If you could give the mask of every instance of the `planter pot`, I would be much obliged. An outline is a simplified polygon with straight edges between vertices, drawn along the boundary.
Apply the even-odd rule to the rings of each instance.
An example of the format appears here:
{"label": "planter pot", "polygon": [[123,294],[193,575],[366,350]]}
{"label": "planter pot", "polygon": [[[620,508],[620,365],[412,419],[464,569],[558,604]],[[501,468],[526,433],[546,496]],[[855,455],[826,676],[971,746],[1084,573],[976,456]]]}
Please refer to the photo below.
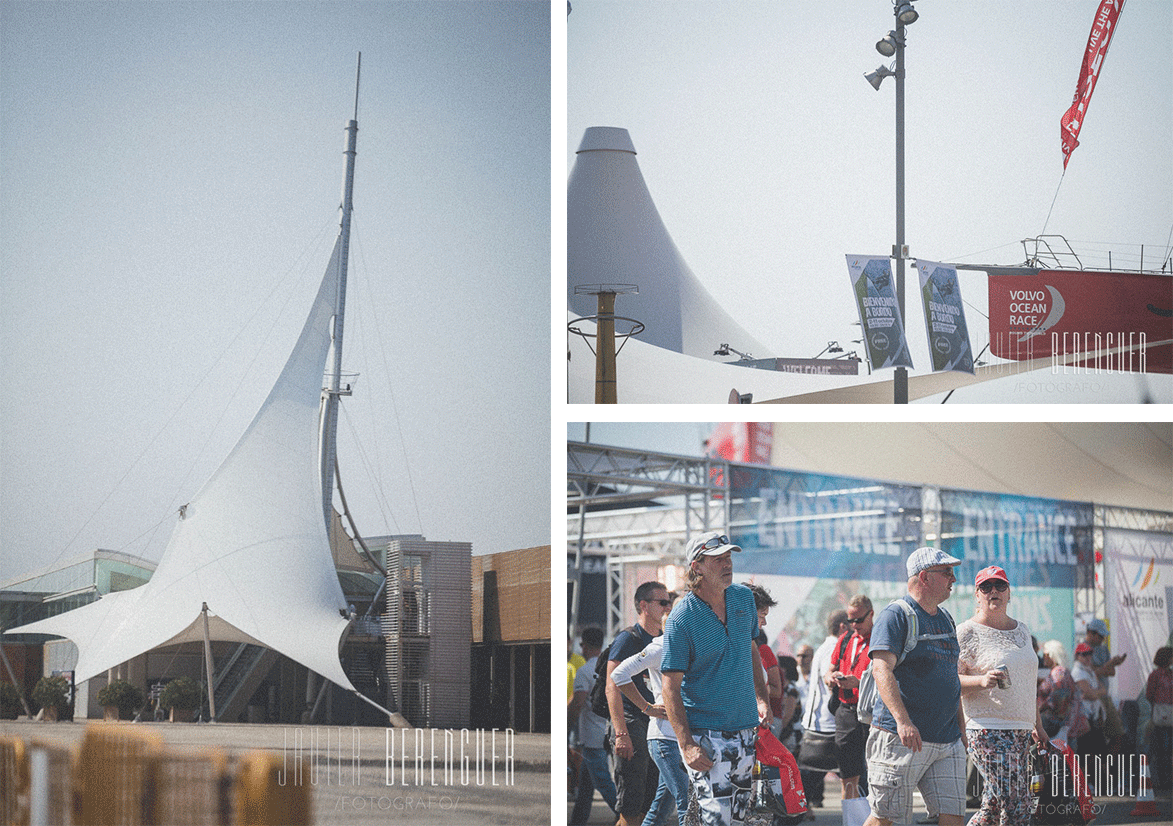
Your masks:
{"label": "planter pot", "polygon": [[194,709],[183,709],[176,707],[172,707],[170,714],[170,722],[191,722],[194,716]]}
{"label": "planter pot", "polygon": [[58,711],[57,707],[53,705],[43,707],[44,714],[43,715],[43,720],[49,722],[54,722],[58,721]]}
{"label": "planter pot", "polygon": [[120,710],[117,705],[104,706],[104,721],[118,721],[121,719]]}

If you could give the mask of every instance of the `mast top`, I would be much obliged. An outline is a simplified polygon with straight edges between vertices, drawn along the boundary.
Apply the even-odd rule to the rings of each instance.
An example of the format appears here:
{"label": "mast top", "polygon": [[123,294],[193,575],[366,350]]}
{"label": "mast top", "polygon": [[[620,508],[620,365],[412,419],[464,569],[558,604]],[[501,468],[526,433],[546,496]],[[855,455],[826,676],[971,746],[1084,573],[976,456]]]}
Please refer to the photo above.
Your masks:
{"label": "mast top", "polygon": [[361,74],[361,51],[358,54],[358,60],[356,74],[356,85],[355,100],[354,119],[357,123],[358,109],[359,86]]}

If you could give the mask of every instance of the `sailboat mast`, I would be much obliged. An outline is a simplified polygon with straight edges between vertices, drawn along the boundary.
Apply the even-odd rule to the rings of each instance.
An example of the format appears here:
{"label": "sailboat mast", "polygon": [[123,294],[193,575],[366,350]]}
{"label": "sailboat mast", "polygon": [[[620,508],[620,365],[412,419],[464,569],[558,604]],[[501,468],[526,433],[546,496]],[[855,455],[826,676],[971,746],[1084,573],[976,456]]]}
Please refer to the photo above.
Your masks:
{"label": "sailboat mast", "polygon": [[342,351],[351,215],[353,205],[352,198],[358,127],[357,122],[359,80],[361,75],[361,53],[359,53],[356,74],[355,115],[347,124],[346,162],[341,209],[338,266],[338,285],[332,337],[333,345],[333,366],[329,377],[322,432],[321,473],[324,517],[328,533],[332,522],[332,502],[334,471],[336,460],[337,409],[341,392]]}

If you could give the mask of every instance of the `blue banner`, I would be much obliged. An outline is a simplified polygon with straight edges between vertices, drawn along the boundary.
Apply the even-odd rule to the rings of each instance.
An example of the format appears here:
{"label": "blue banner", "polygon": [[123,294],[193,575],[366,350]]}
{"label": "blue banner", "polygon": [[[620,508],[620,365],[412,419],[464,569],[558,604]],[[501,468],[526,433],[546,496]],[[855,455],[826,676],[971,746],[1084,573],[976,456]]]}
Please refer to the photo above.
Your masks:
{"label": "blue banner", "polygon": [[902,366],[914,367],[906,341],[904,326],[895,290],[890,260],[886,258],[847,255],[847,261],[869,361],[873,369]]}
{"label": "blue banner", "polygon": [[919,273],[924,315],[933,371],[955,371],[974,374],[973,355],[969,340],[956,269],[948,265],[928,261],[918,260],[916,267]]}
{"label": "blue banner", "polygon": [[950,490],[941,490],[941,541],[936,544],[948,553],[964,561],[958,569],[958,579],[971,581],[978,571],[991,564],[1004,567],[1014,586],[1076,588],[1079,564],[1090,566],[1093,543],[1094,508],[1091,504],[1010,495]]}
{"label": "blue banner", "polygon": [[774,469],[760,468],[753,473],[731,473],[734,487],[731,536],[747,553],[740,555],[735,566],[738,571],[775,573],[782,569],[798,575],[835,579],[903,580],[904,558],[919,545],[920,488],[871,481]]}
{"label": "blue banner", "polygon": [[1014,592],[1012,615],[1026,623],[1039,640],[1058,639],[1071,651],[1074,631],[1074,594],[1079,566],[1091,570],[1094,511],[1091,504],[945,489],[926,495],[922,487],[754,466],[731,465],[730,538],[744,549],[734,559],[735,581],[762,583],[779,602],[770,614],[766,630],[774,649],[784,652],[803,642],[816,646],[826,634],[825,619],[832,610],[844,607],[852,594],[866,593],[877,609],[906,592],[906,557],[920,545],[934,545],[963,560],[948,608],[959,622],[974,612],[974,577],[981,568],[994,564],[1005,568]]}

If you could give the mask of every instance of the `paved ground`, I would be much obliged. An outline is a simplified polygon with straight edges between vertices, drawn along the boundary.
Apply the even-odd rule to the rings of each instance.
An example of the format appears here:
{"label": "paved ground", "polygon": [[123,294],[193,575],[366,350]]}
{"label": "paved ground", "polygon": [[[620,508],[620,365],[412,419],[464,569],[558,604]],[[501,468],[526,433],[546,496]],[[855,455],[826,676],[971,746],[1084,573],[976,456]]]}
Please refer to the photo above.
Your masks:
{"label": "paved ground", "polygon": [[[261,749],[291,756],[301,753],[308,757],[318,773],[302,779],[313,787],[314,823],[319,825],[372,826],[391,822],[432,826],[473,824],[550,823],[550,735],[516,733],[508,743],[504,732],[485,732],[478,743],[476,730],[470,731],[462,760],[460,731],[419,730],[421,755],[417,757],[416,730],[393,730],[394,741],[388,744],[388,730],[377,728],[300,727],[271,725],[215,724],[119,723],[123,726],[148,729],[160,735],[169,749],[218,748],[234,758],[247,751]],[[5,721],[0,722],[0,735],[16,735],[24,740],[71,748],[80,741],[85,723]],[[405,762],[402,748],[404,731],[409,752]]]}
{"label": "paved ground", "polygon": [[[1173,824],[1173,814],[1170,799],[1157,800],[1154,804],[1159,814],[1151,817],[1132,817],[1131,813],[1137,805],[1134,798],[1096,798],[1095,803],[1097,815],[1093,826],[1113,826],[1117,824]],[[814,819],[807,822],[812,826],[843,826],[841,806],[841,786],[836,776],[831,773],[826,780],[823,807],[811,809]],[[617,819],[596,792],[588,824],[611,826]],[[915,796],[914,821],[924,821],[927,815],[922,799],[918,792]],[[568,801],[566,812],[568,822],[573,803]],[[972,816],[977,809],[970,809],[967,815]]]}

